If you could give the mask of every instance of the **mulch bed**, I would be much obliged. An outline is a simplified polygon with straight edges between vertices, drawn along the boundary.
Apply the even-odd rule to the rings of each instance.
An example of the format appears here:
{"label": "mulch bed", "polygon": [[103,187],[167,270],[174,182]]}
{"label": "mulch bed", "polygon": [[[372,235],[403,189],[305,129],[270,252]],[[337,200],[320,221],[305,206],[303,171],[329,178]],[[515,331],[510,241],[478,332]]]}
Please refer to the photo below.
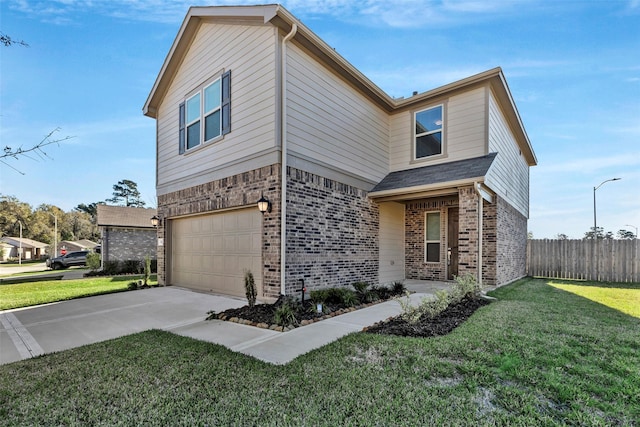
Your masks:
{"label": "mulch bed", "polygon": [[448,308],[435,318],[431,319],[423,317],[415,324],[411,324],[398,317],[391,318],[364,329],[365,332],[372,333],[404,336],[409,337],[429,337],[445,335],[449,333],[469,318],[477,309],[490,303],[490,301],[480,298],[466,298],[459,303],[450,305]]}
{"label": "mulch bed", "polygon": [[[439,315],[432,319],[423,317],[416,324],[411,324],[405,321],[400,317],[393,317],[363,329],[364,332],[412,337],[430,337],[444,335],[449,333],[469,318],[477,309],[490,303],[490,301],[480,298],[466,298],[460,302],[452,305]],[[372,305],[387,300],[380,300],[373,303],[359,305],[354,307],[349,307],[337,305],[325,305],[325,313],[317,313],[311,301],[305,301],[303,308],[298,314],[299,325],[291,325],[287,327],[279,326],[273,323],[274,315],[278,304],[258,304],[253,307],[245,306],[239,308],[231,309],[215,314],[214,318],[277,331],[287,331],[299,326],[303,326]]]}
{"label": "mulch bed", "polygon": [[322,320],[370,306],[377,303],[386,301],[388,300],[381,300],[371,303],[349,307],[337,304],[324,304],[324,313],[319,313],[315,310],[315,306],[311,301],[306,300],[302,308],[297,315],[298,325],[280,326],[274,323],[274,318],[275,312],[278,306],[278,302],[271,304],[258,304],[253,307],[245,306],[238,308],[226,310],[215,315],[214,318],[278,331],[287,331],[299,326],[304,326]]}

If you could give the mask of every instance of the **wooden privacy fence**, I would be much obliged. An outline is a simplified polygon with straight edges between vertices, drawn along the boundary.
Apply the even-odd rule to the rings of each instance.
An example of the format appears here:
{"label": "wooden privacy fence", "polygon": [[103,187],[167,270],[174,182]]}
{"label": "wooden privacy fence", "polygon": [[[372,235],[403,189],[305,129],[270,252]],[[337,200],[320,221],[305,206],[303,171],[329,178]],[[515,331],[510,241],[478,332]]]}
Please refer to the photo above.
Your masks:
{"label": "wooden privacy fence", "polygon": [[639,253],[640,239],[626,240],[600,239],[596,240],[556,240],[542,239],[540,240],[528,240],[527,249],[527,274],[531,276],[566,279],[619,282],[640,282],[640,262]]}

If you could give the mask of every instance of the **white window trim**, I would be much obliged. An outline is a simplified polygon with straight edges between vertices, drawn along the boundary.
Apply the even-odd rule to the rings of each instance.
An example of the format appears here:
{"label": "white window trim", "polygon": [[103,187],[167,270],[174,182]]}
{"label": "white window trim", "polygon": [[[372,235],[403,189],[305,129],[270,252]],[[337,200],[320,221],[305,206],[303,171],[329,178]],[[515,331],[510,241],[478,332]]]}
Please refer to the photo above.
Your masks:
{"label": "white window trim", "polygon": [[204,139],[206,132],[206,118],[218,111],[220,112],[220,117],[218,131],[218,135],[208,140],[204,140],[204,144],[216,140],[222,136],[222,84],[222,80],[221,76],[209,84],[205,86],[202,90],[203,95],[207,89],[213,85],[217,82],[219,82],[218,95],[219,99],[218,106],[208,111],[204,111],[205,105],[205,100],[203,96],[202,102],[202,117],[204,126],[203,127],[203,134],[202,138]]}
{"label": "white window trim", "polygon": [[[446,140],[445,127],[446,107],[444,102],[439,104],[433,105],[413,112],[412,129],[412,157],[411,162],[419,162],[431,160],[437,158],[446,157]],[[438,130],[416,134],[416,118],[419,113],[433,109],[441,106],[442,110],[442,114],[441,118],[442,122],[441,128]],[[440,131],[442,135],[441,153],[423,157],[417,157],[417,138],[420,136],[424,136],[436,133]]]}
{"label": "white window trim", "polygon": [[[205,107],[205,90],[217,82],[219,82],[222,86],[222,75],[220,75],[204,84],[200,88],[185,99],[185,109],[190,100],[200,94],[200,114],[198,118],[190,122],[185,122],[185,153],[188,153],[198,149],[205,145],[223,138],[222,129],[222,87],[219,92],[220,100],[217,107],[207,112],[204,111]],[[215,111],[221,111],[220,115],[219,134],[215,137],[205,141],[206,125],[206,118],[210,115],[215,113]],[[200,131],[198,144],[188,149],[188,130],[189,126],[199,121],[200,123]],[[185,118],[188,114],[189,111],[185,110]]]}
{"label": "white window trim", "polygon": [[[202,90],[194,93],[190,96],[185,99],[185,153],[195,149],[196,149],[202,145],[202,107],[203,103],[202,101],[203,95]],[[194,121],[188,122],[186,119],[189,115],[188,110],[189,101],[200,94],[199,113],[198,118],[193,120]],[[200,132],[198,144],[190,148],[188,147],[189,143],[189,139],[188,138],[189,134],[188,129],[190,128],[188,127],[200,121]]]}
{"label": "white window trim", "polygon": [[[424,263],[433,264],[440,264],[442,261],[442,212],[439,210],[432,210],[424,212]],[[427,219],[428,215],[435,213],[439,214],[438,234],[438,240],[427,240],[428,230],[428,223]],[[427,261],[427,248],[429,243],[437,243],[440,245],[438,253],[438,261]]]}

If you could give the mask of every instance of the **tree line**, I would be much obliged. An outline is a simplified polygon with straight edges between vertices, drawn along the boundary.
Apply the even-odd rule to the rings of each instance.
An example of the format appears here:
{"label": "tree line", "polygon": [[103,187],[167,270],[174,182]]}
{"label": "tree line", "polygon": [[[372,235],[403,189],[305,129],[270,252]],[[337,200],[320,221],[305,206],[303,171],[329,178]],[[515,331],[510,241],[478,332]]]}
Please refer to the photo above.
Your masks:
{"label": "tree line", "polygon": [[13,196],[0,194],[0,237],[7,236],[18,237],[22,227],[22,237],[49,244],[54,244],[54,235],[57,221],[57,241],[67,240],[74,241],[85,239],[96,241],[101,237],[97,225],[97,206],[101,204],[108,204],[133,207],[144,207],[145,203],[141,198],[135,182],[128,180],[122,180],[113,186],[113,197],[109,198],[104,201],[78,205],[69,212],[65,212],[56,206],[44,203],[35,208]]}

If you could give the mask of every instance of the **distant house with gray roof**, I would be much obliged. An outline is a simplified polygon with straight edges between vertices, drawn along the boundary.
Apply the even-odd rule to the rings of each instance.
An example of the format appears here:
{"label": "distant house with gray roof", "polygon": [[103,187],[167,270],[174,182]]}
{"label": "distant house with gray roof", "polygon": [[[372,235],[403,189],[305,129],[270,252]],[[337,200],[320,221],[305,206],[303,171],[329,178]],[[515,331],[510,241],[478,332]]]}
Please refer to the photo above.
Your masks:
{"label": "distant house with gray roof", "polygon": [[156,215],[156,209],[101,205],[97,205],[97,222],[101,235],[101,253],[103,263],[109,261],[142,260],[147,256],[156,259],[156,229],[151,223],[151,218]]}
{"label": "distant house with gray roof", "polygon": [[22,260],[35,260],[44,257],[46,249],[50,245],[27,238],[13,237],[5,236],[0,239],[2,251],[0,255],[0,260],[5,260],[9,258],[18,258],[20,249],[22,250]]}

